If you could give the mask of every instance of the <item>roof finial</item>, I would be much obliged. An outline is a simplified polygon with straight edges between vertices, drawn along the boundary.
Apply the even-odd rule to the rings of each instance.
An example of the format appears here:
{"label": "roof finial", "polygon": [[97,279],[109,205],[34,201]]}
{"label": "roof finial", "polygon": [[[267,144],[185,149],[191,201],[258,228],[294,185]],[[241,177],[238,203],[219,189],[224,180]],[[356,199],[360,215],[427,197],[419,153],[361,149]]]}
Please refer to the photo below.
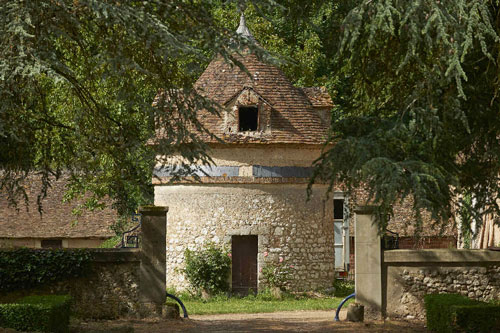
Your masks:
{"label": "roof finial", "polygon": [[246,22],[245,17],[243,12],[242,11],[240,18],[240,23],[238,28],[236,32],[242,36],[252,40],[255,40],[253,36],[250,31],[246,25]]}

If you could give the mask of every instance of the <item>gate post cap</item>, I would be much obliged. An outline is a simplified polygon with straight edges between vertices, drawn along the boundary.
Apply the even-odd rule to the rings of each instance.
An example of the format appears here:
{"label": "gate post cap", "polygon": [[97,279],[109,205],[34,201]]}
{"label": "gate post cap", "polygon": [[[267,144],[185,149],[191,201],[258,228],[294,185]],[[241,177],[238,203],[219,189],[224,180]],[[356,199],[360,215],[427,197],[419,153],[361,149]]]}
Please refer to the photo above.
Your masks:
{"label": "gate post cap", "polygon": [[169,208],[166,206],[161,206],[148,205],[144,206],[140,206],[138,210],[139,210],[140,213],[145,212],[145,213],[149,212],[150,213],[164,213],[168,212]]}

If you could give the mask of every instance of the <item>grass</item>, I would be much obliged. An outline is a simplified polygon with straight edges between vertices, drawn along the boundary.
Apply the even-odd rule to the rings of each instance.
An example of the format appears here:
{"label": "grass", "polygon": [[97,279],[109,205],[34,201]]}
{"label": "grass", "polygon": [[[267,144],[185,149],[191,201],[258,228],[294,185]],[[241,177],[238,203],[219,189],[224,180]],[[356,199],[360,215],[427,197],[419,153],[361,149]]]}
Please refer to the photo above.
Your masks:
{"label": "grass", "polygon": [[246,297],[228,297],[224,295],[220,295],[207,300],[203,300],[199,298],[195,298],[185,293],[178,296],[183,302],[189,314],[198,314],[196,315],[209,314],[242,313],[256,313],[286,311],[309,310],[335,310],[343,298],[337,297],[314,298],[302,295],[284,295],[282,299],[273,298],[268,292],[263,292],[255,296],[251,295]]}

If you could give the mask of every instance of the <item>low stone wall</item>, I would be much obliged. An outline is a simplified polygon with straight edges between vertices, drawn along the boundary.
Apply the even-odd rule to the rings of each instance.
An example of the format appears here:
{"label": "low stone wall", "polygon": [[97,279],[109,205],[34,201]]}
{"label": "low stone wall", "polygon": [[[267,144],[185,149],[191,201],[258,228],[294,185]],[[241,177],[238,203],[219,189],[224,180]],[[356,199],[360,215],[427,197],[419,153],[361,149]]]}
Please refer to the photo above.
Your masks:
{"label": "low stone wall", "polygon": [[98,319],[137,316],[142,314],[139,299],[140,271],[140,251],[136,249],[91,249],[93,257],[90,270],[84,276],[60,281],[31,290],[22,290],[0,296],[0,302],[10,302],[25,295],[70,294],[73,298],[72,312],[79,317]]}
{"label": "low stone wall", "polygon": [[141,316],[141,307],[139,301],[140,269],[140,253],[137,249],[122,250],[109,250],[93,251],[94,259],[91,266],[91,270],[86,277],[70,280],[60,282],[50,288],[53,293],[68,293],[74,298],[73,307],[74,313],[81,317],[98,319],[137,316]]}
{"label": "low stone wall", "polygon": [[464,295],[470,298],[482,301],[489,301],[495,299],[500,299],[500,252],[487,250],[472,250],[439,249],[435,250],[395,250],[383,252],[382,295],[386,316],[392,318],[425,319],[424,295],[436,293],[456,293]]}
{"label": "low stone wall", "polygon": [[139,208],[142,216],[141,229],[141,249],[88,249],[92,254],[91,268],[84,276],[60,281],[32,290],[23,290],[5,295],[0,295],[0,302],[11,302],[20,297],[31,294],[70,294],[74,300],[72,308],[74,314],[82,318],[89,318],[98,319],[124,317],[141,317],[162,315],[164,309],[166,284],[166,252],[166,215],[169,208],[163,207],[148,206]]}

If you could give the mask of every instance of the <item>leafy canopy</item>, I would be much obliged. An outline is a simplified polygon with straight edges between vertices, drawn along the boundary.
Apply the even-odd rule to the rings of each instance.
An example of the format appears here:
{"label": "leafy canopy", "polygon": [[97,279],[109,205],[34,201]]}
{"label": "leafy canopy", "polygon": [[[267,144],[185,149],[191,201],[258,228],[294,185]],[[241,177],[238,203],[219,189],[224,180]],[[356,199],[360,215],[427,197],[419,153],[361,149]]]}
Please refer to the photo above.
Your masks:
{"label": "leafy canopy", "polygon": [[[393,214],[393,205],[405,198],[412,198],[417,227],[421,226],[423,212],[427,210],[439,225],[446,224],[453,215],[454,206],[461,205],[476,215],[498,209],[500,160],[499,129],[499,52],[500,14],[498,1],[474,0],[438,1],[418,0],[414,1],[396,0],[372,1],[350,1],[351,7],[340,28],[339,51],[335,63],[335,79],[339,87],[333,118],[330,145],[316,162],[315,179],[322,178],[329,180],[331,185],[340,184],[353,196],[356,188],[363,187],[369,189],[372,202],[378,206],[378,215],[381,228],[385,228],[387,218]],[[464,193],[470,193],[474,199],[467,206],[461,199]]]}
{"label": "leafy canopy", "polygon": [[[154,166],[175,153],[181,155],[188,164],[197,161],[210,163],[205,144],[196,137],[193,130],[205,131],[194,115],[202,107],[216,113],[216,107],[192,90],[192,84],[202,68],[215,53],[230,59],[232,51],[229,46],[246,42],[232,32],[214,23],[213,13],[216,1],[174,1],[64,0],[39,0],[33,1],[13,0],[0,3],[0,49],[0,123],[0,188],[14,205],[20,197],[28,197],[21,183],[31,171],[37,173],[44,187],[39,197],[39,205],[53,178],[65,173],[71,179],[67,199],[86,195],[86,205],[91,208],[101,207],[107,196],[121,215],[136,209],[137,204],[152,201],[151,179]],[[163,129],[163,135],[155,141],[156,145],[149,144],[155,137],[155,127]],[[265,1],[255,0],[255,9],[269,4]],[[160,88],[162,92],[155,108],[152,103]],[[176,113],[164,113],[164,108],[177,109]],[[165,159],[154,160],[157,154]]]}

